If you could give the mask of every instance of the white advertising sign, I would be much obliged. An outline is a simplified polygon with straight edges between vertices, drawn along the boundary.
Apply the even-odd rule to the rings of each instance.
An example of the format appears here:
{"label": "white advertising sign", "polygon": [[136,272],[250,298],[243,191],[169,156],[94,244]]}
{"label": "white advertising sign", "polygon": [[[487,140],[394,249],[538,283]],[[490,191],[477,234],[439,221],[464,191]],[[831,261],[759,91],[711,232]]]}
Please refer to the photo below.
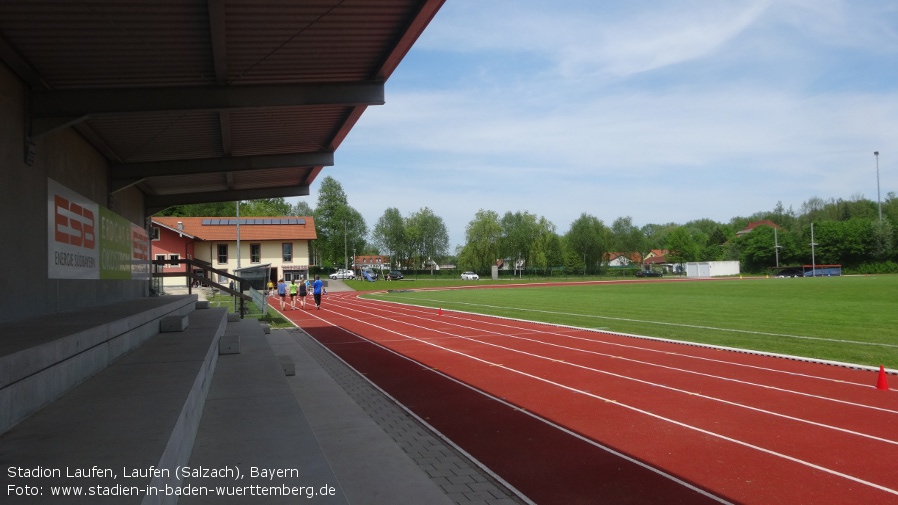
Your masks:
{"label": "white advertising sign", "polygon": [[73,279],[100,279],[99,240],[97,235],[99,214],[99,206],[75,192],[48,178],[48,278]]}
{"label": "white advertising sign", "polygon": [[149,241],[146,231],[139,226],[48,178],[48,278],[67,279],[151,279]]}

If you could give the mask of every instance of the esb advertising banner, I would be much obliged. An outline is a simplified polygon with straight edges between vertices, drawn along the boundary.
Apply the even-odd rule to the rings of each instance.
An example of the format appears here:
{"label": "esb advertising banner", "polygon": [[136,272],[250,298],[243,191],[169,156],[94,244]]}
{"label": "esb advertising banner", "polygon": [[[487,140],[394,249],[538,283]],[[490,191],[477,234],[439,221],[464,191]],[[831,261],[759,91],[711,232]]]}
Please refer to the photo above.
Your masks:
{"label": "esb advertising banner", "polygon": [[146,279],[150,278],[148,236],[142,228],[51,179],[48,179],[48,277],[60,279]]}

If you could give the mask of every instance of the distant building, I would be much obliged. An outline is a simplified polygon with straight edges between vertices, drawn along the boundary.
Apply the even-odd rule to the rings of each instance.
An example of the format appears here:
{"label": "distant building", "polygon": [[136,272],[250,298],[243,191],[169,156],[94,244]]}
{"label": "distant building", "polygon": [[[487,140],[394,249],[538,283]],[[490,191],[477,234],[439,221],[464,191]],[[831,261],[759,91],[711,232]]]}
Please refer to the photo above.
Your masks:
{"label": "distant building", "polygon": [[608,266],[614,268],[622,268],[630,266],[632,264],[639,264],[642,258],[641,254],[637,252],[631,253],[609,252],[604,254],[604,258]]}
{"label": "distant building", "polygon": [[782,229],[779,225],[769,220],[760,220],[749,223],[745,228],[741,230],[736,233],[737,237],[741,237],[742,236],[749,233],[759,226],[768,226],[777,229]]}
{"label": "distant building", "polygon": [[674,265],[667,260],[666,256],[669,252],[668,250],[654,249],[647,253],[643,262],[643,268],[648,270],[649,269],[656,268],[668,273],[672,273]]}
{"label": "distant building", "polygon": [[[292,280],[307,276],[310,264],[310,250],[309,243],[317,238],[313,217],[284,216],[280,217],[240,217],[239,222],[240,252],[237,248],[238,230],[238,219],[234,217],[152,217],[151,234],[151,257],[156,260],[196,259],[210,263],[213,268],[233,273],[237,268],[271,265],[270,279],[275,282],[279,279]],[[184,286],[187,278],[177,277],[165,277],[163,286]],[[186,272],[185,265],[167,264],[164,268],[166,272]]]}
{"label": "distant building", "polygon": [[390,262],[388,256],[376,255],[359,255],[354,257],[353,267],[357,269],[370,269],[379,270],[390,269]]}

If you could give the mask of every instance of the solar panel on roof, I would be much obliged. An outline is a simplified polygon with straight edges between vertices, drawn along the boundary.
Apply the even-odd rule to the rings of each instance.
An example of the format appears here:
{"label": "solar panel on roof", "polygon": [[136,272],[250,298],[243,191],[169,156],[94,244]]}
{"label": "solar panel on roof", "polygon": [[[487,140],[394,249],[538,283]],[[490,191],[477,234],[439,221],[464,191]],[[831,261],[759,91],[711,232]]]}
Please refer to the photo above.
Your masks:
{"label": "solar panel on roof", "polygon": [[242,225],[305,225],[307,221],[303,218],[242,218],[238,219],[203,219],[201,223],[204,226],[231,226],[239,224]]}

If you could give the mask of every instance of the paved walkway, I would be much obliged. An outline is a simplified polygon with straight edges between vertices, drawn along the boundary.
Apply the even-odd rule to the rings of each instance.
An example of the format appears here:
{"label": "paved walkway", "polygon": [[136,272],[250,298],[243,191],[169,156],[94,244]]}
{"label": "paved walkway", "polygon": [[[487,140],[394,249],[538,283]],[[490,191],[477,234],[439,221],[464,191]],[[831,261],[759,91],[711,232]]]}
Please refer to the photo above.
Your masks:
{"label": "paved walkway", "polygon": [[[505,487],[486,470],[458,451],[351,368],[299,328],[287,329],[273,329],[268,339],[276,354],[290,354],[296,364],[296,376],[289,378],[295,395],[328,460],[338,476],[349,503],[442,503],[464,505],[509,505],[527,503]],[[328,292],[356,291],[352,286],[341,280],[328,280]],[[187,292],[187,288],[166,288],[168,294]],[[193,289],[200,299],[206,299],[204,289]],[[422,473],[434,486],[421,486]],[[372,481],[388,477],[395,481],[387,484]],[[366,492],[377,492],[379,496],[362,496]],[[327,381],[334,383],[334,389],[328,389]],[[346,402],[337,398],[346,394]]]}
{"label": "paved walkway", "polygon": [[[463,505],[508,505],[525,503],[468,458],[454,449],[357,373],[300,329],[273,330],[270,340],[277,353],[284,352],[284,345],[292,342],[300,348],[302,356],[293,355],[297,362],[297,381],[302,381],[303,366],[308,373],[318,367],[329,375],[336,384],[389,438],[391,447],[379,446],[377,452],[387,451],[393,460],[385,463],[394,466],[404,465],[402,461],[406,456],[418,470],[405,469],[400,471],[422,471],[445,495],[448,502]],[[366,453],[372,449],[371,441],[378,437],[371,437],[352,448],[351,454],[344,454],[346,440],[352,440],[352,434],[336,433],[336,438],[329,441],[321,432],[317,434],[324,449],[335,468],[340,464],[336,459],[347,456],[356,462],[347,461],[343,464],[362,464]],[[334,420],[321,417],[329,415],[329,405],[320,403],[310,410],[310,400],[297,393],[300,403],[313,426],[317,423],[332,424]],[[369,479],[374,476],[360,465],[354,478]],[[405,482],[395,482],[398,490]],[[416,479],[408,478],[410,484]]]}

